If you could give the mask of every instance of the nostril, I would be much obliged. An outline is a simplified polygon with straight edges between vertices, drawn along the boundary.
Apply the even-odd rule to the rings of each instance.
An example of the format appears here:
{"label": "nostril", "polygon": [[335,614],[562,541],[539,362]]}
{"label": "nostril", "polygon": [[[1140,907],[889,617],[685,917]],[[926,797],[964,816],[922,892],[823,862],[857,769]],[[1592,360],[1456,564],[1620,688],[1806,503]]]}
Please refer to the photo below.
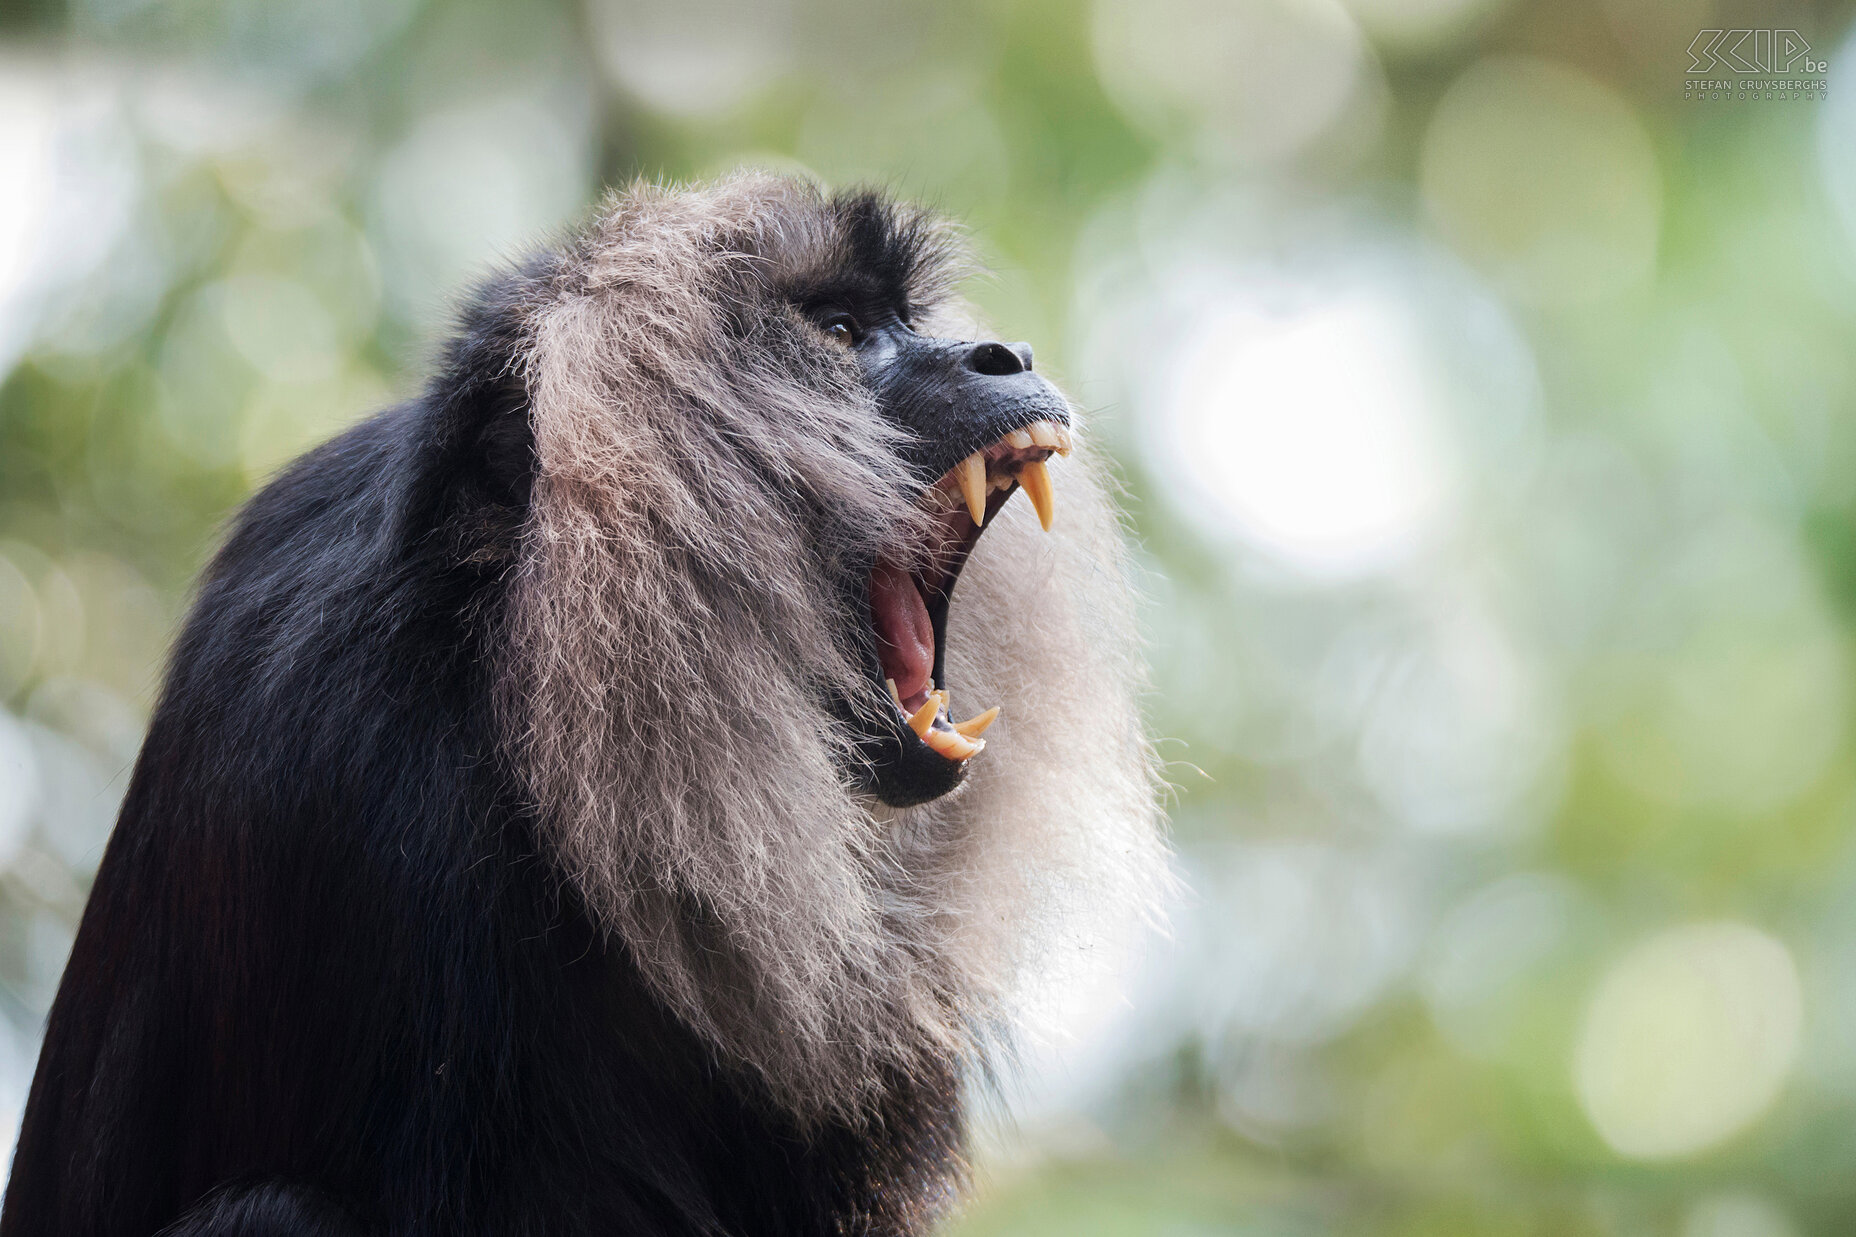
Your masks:
{"label": "nostril", "polygon": [[1031,345],[1025,342],[1020,342],[1011,346],[1011,350],[1017,355],[1025,371],[1030,371],[1034,368],[1033,361],[1033,351]]}
{"label": "nostril", "polygon": [[966,359],[967,367],[977,373],[989,376],[1004,376],[1023,372],[1029,368],[1028,360],[1003,344],[996,342],[984,342],[974,346]]}

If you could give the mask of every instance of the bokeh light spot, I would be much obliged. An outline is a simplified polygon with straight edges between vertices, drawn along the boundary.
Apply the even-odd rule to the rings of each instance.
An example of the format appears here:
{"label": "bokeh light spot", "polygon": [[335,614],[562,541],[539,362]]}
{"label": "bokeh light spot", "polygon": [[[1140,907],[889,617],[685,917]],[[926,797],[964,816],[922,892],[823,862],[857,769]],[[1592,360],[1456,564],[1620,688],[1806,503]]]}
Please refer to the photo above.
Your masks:
{"label": "bokeh light spot", "polygon": [[1413,55],[1433,54],[1470,35],[1512,5],[1515,0],[1346,0],[1347,6],[1373,41],[1390,53]]}
{"label": "bokeh light spot", "polygon": [[6,54],[0,57],[0,371],[45,327],[49,299],[91,273],[111,253],[131,221],[142,187],[137,151],[121,116],[116,82],[103,72],[55,74]]}
{"label": "bokeh light spot", "polygon": [[1329,845],[1270,843],[1227,848],[1193,875],[1209,912],[1199,924],[1202,984],[1196,995],[1197,1016],[1209,1041],[1308,1043],[1331,1039],[1353,1023],[1406,967],[1415,945],[1415,895],[1406,872],[1380,854]]}
{"label": "bokeh light spot", "polygon": [[1799,1046],[1803,1013],[1799,976],[1788,948],[1767,933],[1738,922],[1693,923],[1668,930],[1628,951],[1603,977],[1585,1013],[1574,1055],[1574,1081],[1581,1104],[1600,1136],[1616,1151],[1633,1159],[1665,1159],[1701,1152],[1747,1127],[1773,1103],[1792,1066]]}
{"label": "bokeh light spot", "polygon": [[1856,248],[1856,33],[1852,33],[1835,55],[1831,65],[1828,90],[1817,116],[1817,151],[1820,176],[1850,245]]}
{"label": "bokeh light spot", "polygon": [[1580,891],[1565,877],[1534,871],[1505,877],[1483,888],[1448,913],[1438,925],[1417,979],[1432,1017],[1452,1045],[1471,1056],[1493,1059],[1520,1038],[1531,986],[1572,935],[1575,916],[1584,907]]}
{"label": "bokeh light spot", "polygon": [[49,103],[26,75],[16,73],[10,65],[8,73],[0,76],[0,183],[7,184],[7,192],[0,194],[0,293],[15,287],[24,277],[33,254],[33,244],[51,195],[52,145],[55,134],[54,119]]}
{"label": "bokeh light spot", "polygon": [[1405,557],[1425,540],[1449,504],[1453,469],[1447,439],[1433,412],[1441,396],[1398,306],[1372,294],[1343,294],[1282,313],[1239,308],[1211,317],[1182,345],[1163,424],[1164,471],[1185,484],[1179,498],[1193,516],[1230,531],[1313,576],[1346,577],[1380,569]]}
{"label": "bokeh light spot", "polygon": [[507,95],[468,104],[424,118],[398,147],[387,153],[374,186],[371,220],[389,292],[416,321],[437,322],[459,285],[474,272],[486,272],[496,261],[509,259],[541,233],[570,217],[585,202],[591,178],[591,151],[583,128],[539,99]]}
{"label": "bokeh light spot", "polygon": [[1439,102],[1422,143],[1420,186],[1428,213],[1446,237],[1513,295],[1544,304],[1571,304],[1606,297],[1638,283],[1652,270],[1657,251],[1662,195],[1655,154],[1648,135],[1629,103],[1608,87],[1568,66],[1534,58],[1500,57],[1482,61],[1465,72]]}
{"label": "bokeh light spot", "polygon": [[1353,95],[1369,56],[1352,17],[1334,0],[1257,0],[1241,5],[1211,0],[1098,0],[1093,18],[1097,64],[1108,92],[1136,124],[1208,149],[1207,153],[1259,159],[1281,156],[1302,148],[1338,120]]}
{"label": "bokeh light spot", "polygon": [[4,553],[0,553],[0,701],[8,698],[26,682],[36,662],[41,639],[41,619],[37,597],[30,580]]}
{"label": "bokeh light spot", "polygon": [[780,0],[687,0],[674,4],[653,3],[648,0],[601,0],[588,6],[597,52],[613,76],[644,103],[662,112],[687,117],[715,117],[743,103],[789,67],[793,18],[790,5]]}
{"label": "bokeh light spot", "polygon": [[1624,651],[1605,660],[1596,676],[1599,752],[1608,769],[1640,793],[1662,802],[1700,807],[1753,820],[1806,792],[1824,772],[1843,740],[1848,697],[1848,656],[1835,617],[1799,549],[1783,529],[1747,519],[1697,530],[1687,544],[1666,552],[1666,561],[1639,581],[1623,612]]}
{"label": "bokeh light spot", "polygon": [[1797,1237],[1797,1232],[1783,1211],[1774,1203],[1757,1195],[1745,1193],[1724,1193],[1705,1198],[1691,1208],[1683,1223],[1680,1237]]}
{"label": "bokeh light spot", "polygon": [[297,281],[244,273],[223,281],[216,290],[226,335],[244,359],[270,379],[285,382],[303,382],[327,376],[342,362],[336,329],[330,315],[310,290]]}
{"label": "bokeh light spot", "polygon": [[1539,794],[1557,763],[1562,729],[1544,683],[1496,622],[1471,598],[1453,595],[1437,606],[1426,638],[1386,668],[1365,719],[1358,752],[1364,781],[1396,819],[1422,835],[1516,835],[1551,809],[1555,796]]}
{"label": "bokeh light spot", "polygon": [[19,849],[39,809],[41,796],[41,779],[37,760],[28,734],[24,726],[8,712],[0,709],[0,866],[4,866]]}

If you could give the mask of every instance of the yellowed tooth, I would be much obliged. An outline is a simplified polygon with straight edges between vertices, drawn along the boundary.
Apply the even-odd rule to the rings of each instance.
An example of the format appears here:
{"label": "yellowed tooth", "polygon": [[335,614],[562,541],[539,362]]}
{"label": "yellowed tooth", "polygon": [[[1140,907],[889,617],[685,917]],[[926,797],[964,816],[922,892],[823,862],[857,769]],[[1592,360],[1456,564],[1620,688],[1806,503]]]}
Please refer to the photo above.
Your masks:
{"label": "yellowed tooth", "polygon": [[966,738],[975,739],[987,729],[1000,714],[1000,706],[995,706],[963,722],[954,724],[954,730]]}
{"label": "yellowed tooth", "polygon": [[956,466],[956,476],[969,513],[977,527],[984,524],[987,490],[985,458],[977,452],[968,456]]}
{"label": "yellowed tooth", "polygon": [[1035,445],[1054,450],[1061,446],[1057,433],[1057,427],[1048,420],[1039,420],[1028,427],[1028,433]]}
{"label": "yellowed tooth", "polygon": [[951,760],[962,761],[969,758],[983,748],[983,743],[967,739],[952,731],[931,730],[925,739],[929,746],[942,756]]}
{"label": "yellowed tooth", "polygon": [[917,713],[908,719],[908,726],[920,738],[926,738],[940,707],[941,702],[938,693],[930,693],[926,700]]}
{"label": "yellowed tooth", "polygon": [[1070,431],[1067,427],[1059,425],[1056,428],[1059,441],[1057,449],[1058,453],[1066,457],[1071,454],[1073,447],[1073,440]]}
{"label": "yellowed tooth", "polygon": [[886,678],[885,683],[889,694],[892,700],[900,710],[901,707],[901,700],[897,685],[893,679]]}
{"label": "yellowed tooth", "polygon": [[1022,466],[1017,475],[1019,482],[1036,510],[1042,528],[1047,532],[1051,529],[1054,518],[1054,495],[1044,461],[1031,461]]}
{"label": "yellowed tooth", "polygon": [[1006,435],[1005,440],[1008,445],[1016,449],[1027,449],[1035,445],[1033,438],[1027,431],[1021,429],[1012,431]]}

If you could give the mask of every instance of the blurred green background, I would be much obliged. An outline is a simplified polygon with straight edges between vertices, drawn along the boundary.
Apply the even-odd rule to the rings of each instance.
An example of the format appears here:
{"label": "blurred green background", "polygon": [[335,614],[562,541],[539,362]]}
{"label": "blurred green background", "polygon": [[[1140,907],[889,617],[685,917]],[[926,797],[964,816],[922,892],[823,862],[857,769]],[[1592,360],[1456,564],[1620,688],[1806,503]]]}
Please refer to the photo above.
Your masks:
{"label": "blurred green background", "polygon": [[[7,0],[0,25],[0,1121],[14,1125],[49,1002],[190,584],[238,501],[293,453],[415,387],[461,284],[632,176],[705,177],[746,161],[888,183],[965,218],[989,273],[969,291],[1007,338],[1031,339],[1120,463],[1152,576],[1153,722],[1169,763],[1182,885],[1170,929],[1047,1000],[1048,1035],[983,1131],[978,1195],[960,1233],[1782,1237],[1856,1232],[1856,53],[1845,5],[1658,0],[1134,0],[826,4],[816,0],[301,0]],[[1795,90],[1692,89],[1689,47],[1703,29],[1796,31]]]}

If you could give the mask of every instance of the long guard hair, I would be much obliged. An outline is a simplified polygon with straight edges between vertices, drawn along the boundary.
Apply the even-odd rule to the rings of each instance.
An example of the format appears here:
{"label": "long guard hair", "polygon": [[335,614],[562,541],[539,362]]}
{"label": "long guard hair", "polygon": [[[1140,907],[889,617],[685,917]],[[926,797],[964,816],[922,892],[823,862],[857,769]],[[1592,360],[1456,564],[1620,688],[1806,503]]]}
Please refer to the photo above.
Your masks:
{"label": "long guard hair", "polygon": [[[1129,563],[1100,467],[1086,453],[1058,470],[1063,523],[1047,538],[1020,502],[982,540],[958,588],[948,645],[955,696],[1003,707],[996,737],[962,793],[879,820],[844,784],[845,742],[820,689],[858,690],[861,671],[845,642],[854,622],[828,584],[857,555],[903,557],[923,537],[892,438],[862,388],[819,366],[770,291],[847,258],[814,190],[784,181],[742,178],[703,196],[636,188],[608,211],[531,314],[533,341],[527,360],[539,468],[523,557],[511,598],[507,711],[520,759],[564,866],[599,921],[624,943],[658,993],[725,1054],[754,1068],[795,1112],[849,1116],[879,1088],[886,1071],[973,1054],[1010,1022],[1014,971],[1035,957],[1061,903],[1115,905],[1148,895],[1158,851],[1152,766],[1141,730]],[[894,228],[923,309],[950,317],[956,253],[932,220],[903,213]]]}

